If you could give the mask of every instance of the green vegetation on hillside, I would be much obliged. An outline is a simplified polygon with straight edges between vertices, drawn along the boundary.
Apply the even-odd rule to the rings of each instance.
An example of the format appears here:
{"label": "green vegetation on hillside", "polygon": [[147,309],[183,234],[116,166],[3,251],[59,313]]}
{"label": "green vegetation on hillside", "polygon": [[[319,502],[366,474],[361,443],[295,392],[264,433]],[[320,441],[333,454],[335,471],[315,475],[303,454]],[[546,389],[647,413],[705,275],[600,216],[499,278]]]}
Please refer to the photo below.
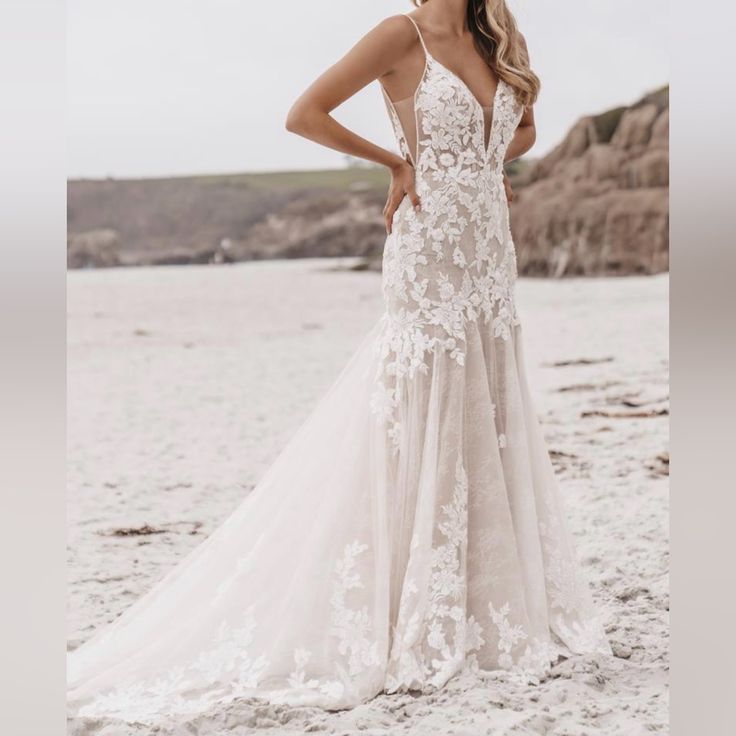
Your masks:
{"label": "green vegetation on hillside", "polygon": [[[151,179],[109,179],[105,181],[131,184],[137,182],[168,184],[227,187],[232,188],[278,190],[283,191],[299,189],[381,190],[385,191],[389,183],[389,176],[385,167],[347,167],[343,169],[287,171],[234,174],[220,174],[196,176],[167,177]],[[81,180],[89,183],[95,180]]]}

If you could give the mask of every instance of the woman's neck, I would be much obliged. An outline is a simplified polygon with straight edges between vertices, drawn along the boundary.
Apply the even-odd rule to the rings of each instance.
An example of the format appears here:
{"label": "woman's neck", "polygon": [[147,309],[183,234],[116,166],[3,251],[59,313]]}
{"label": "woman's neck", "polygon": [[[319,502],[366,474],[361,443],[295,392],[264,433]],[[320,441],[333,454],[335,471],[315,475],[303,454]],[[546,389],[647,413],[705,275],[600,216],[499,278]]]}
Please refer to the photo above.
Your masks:
{"label": "woman's neck", "polygon": [[421,15],[432,25],[440,27],[453,34],[459,36],[467,31],[467,7],[469,0],[431,0],[421,7]]}

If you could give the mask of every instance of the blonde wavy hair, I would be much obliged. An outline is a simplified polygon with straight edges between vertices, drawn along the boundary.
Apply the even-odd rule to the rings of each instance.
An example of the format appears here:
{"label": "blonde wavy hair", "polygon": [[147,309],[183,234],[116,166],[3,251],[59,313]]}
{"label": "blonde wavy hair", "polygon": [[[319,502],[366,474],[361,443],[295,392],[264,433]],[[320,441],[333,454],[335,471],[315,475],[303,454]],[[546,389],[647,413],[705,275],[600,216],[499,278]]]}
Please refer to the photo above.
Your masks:
{"label": "blonde wavy hair", "polygon": [[[531,106],[537,99],[541,85],[540,79],[531,69],[527,47],[523,38],[519,31],[514,17],[504,0],[467,0],[467,23],[474,37],[475,44],[479,52],[498,77],[515,89],[519,100],[524,106]],[[430,0],[412,0],[417,8]]]}

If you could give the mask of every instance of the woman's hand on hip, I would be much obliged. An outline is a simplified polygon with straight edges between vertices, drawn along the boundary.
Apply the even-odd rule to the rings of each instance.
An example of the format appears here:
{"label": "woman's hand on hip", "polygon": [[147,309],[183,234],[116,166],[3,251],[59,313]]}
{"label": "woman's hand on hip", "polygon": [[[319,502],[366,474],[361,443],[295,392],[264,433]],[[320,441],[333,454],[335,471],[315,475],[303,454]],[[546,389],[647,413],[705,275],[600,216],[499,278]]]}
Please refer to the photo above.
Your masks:
{"label": "woman's hand on hip", "polygon": [[505,190],[507,200],[510,204],[514,199],[515,195],[508,176],[504,170],[503,177],[503,182]]}
{"label": "woman's hand on hip", "polygon": [[415,188],[415,171],[413,165],[408,161],[402,161],[391,169],[391,181],[386,204],[383,211],[387,234],[392,233],[392,221],[394,215],[405,196],[407,196],[416,211],[420,210],[421,204]]}

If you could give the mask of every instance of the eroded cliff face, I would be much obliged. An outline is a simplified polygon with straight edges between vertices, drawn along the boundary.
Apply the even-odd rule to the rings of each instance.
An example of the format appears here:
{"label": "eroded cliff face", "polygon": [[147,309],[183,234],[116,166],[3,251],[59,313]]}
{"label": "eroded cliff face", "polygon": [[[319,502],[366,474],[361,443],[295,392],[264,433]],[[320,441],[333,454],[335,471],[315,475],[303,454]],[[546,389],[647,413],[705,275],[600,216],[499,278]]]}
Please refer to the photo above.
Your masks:
{"label": "eroded cliff face", "polygon": [[669,171],[668,138],[669,120],[668,87],[647,96],[629,108],[616,108],[600,115],[583,118],[576,123],[559,146],[546,156],[530,164],[512,178],[517,195],[511,207],[512,229],[516,246],[520,274],[549,276],[656,273],[668,270],[668,175]]}

